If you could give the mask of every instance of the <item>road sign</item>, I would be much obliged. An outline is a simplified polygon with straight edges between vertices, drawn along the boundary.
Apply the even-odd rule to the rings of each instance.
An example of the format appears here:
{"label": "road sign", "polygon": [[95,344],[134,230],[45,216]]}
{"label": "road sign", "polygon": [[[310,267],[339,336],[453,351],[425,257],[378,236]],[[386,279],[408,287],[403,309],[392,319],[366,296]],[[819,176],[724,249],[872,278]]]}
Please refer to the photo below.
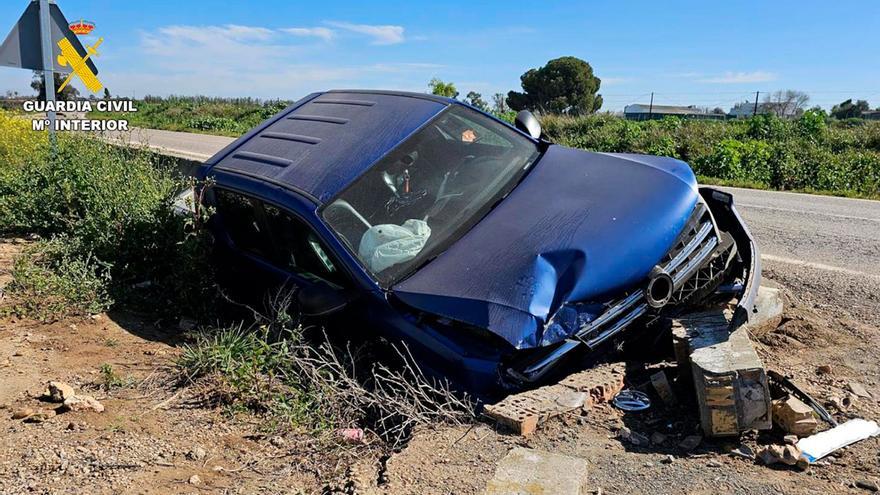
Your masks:
{"label": "road sign", "polygon": [[[39,0],[32,0],[3,43],[0,47],[0,66],[42,71],[45,69],[41,50],[40,5]],[[50,31],[53,67],[48,69],[57,72],[68,73],[72,70],[70,65],[63,66],[58,63],[58,56],[63,54],[57,43],[63,39],[67,39],[74,49],[85,61],[92,74],[97,74],[98,70],[92,61],[87,58],[88,53],[82,45],[77,37],[70,29],[68,22],[58,6],[53,3],[48,3],[49,9]]]}

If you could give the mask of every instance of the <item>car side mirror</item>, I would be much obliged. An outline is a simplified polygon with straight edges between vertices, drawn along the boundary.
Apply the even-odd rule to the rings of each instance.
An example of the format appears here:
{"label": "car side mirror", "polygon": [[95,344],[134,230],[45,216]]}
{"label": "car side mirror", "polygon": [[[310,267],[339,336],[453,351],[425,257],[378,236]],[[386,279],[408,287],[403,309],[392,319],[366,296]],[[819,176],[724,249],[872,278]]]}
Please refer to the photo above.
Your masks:
{"label": "car side mirror", "polygon": [[520,130],[528,134],[535,139],[540,139],[542,134],[542,129],[539,121],[529,110],[523,110],[518,112],[515,119],[515,127]]}
{"label": "car side mirror", "polygon": [[349,295],[342,289],[334,288],[322,283],[318,283],[307,287],[301,287],[297,292],[297,299],[301,313],[305,316],[326,316],[337,312],[341,310],[347,305],[350,300]]}

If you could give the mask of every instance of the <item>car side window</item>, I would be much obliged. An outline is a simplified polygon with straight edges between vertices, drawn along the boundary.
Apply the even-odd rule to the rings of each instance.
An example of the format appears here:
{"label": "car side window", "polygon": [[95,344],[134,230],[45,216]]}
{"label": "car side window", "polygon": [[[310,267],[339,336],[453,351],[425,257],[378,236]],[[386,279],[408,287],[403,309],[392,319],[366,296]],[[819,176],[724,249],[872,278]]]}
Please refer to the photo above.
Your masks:
{"label": "car side window", "polygon": [[272,250],[271,241],[265,228],[260,220],[258,212],[259,203],[258,201],[230,191],[217,188],[215,192],[218,211],[226,231],[235,245],[240,249],[267,259],[271,256]]}
{"label": "car side window", "polygon": [[225,189],[215,188],[218,211],[226,231],[237,248],[255,255],[286,271],[311,279],[319,279],[339,285],[344,285],[345,277],[340,271],[317,236],[308,225],[275,206]]}
{"label": "car side window", "polygon": [[317,276],[322,279],[339,284],[344,280],[338,269],[317,237],[306,224],[280,209],[272,205],[264,203],[263,208],[268,229],[272,237],[275,248],[275,255],[273,261],[280,267],[292,272]]}

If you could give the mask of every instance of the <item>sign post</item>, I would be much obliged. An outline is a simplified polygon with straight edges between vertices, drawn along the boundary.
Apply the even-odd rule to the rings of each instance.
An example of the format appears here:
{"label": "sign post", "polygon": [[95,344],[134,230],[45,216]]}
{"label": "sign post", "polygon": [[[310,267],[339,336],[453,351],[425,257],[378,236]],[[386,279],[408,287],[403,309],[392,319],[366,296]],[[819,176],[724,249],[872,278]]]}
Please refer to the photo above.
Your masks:
{"label": "sign post", "polygon": [[[54,68],[55,62],[52,58],[53,54],[53,46],[51,32],[51,21],[49,7],[49,0],[39,0],[40,30],[41,48],[43,67],[44,89],[46,101],[50,103],[55,101]],[[47,113],[47,117],[49,121],[49,132],[50,140],[54,150],[55,126],[56,112],[51,109]]]}
{"label": "sign post", "polygon": [[[54,146],[56,113],[54,107],[56,92],[62,88],[55,88],[55,73],[65,74],[74,73],[80,77],[91,92],[98,92],[103,86],[95,76],[99,72],[92,59],[97,53],[97,48],[103,40],[102,38],[87,50],[79,40],[55,0],[30,0],[24,12],[0,45],[0,67],[16,68],[35,71],[43,76],[50,140]],[[82,20],[76,27],[80,28],[86,25]]]}

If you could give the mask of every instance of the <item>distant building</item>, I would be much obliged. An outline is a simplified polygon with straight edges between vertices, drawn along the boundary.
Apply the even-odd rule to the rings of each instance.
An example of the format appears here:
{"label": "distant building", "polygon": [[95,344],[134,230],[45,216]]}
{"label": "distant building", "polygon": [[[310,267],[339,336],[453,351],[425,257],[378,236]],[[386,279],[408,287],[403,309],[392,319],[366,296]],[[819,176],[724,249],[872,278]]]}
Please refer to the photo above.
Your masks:
{"label": "distant building", "polygon": [[677,117],[691,119],[722,120],[727,117],[722,113],[713,113],[706,109],[697,107],[692,105],[687,106],[654,105],[644,104],[631,104],[624,107],[624,115],[627,120],[647,120],[662,119],[666,117]]}
{"label": "distant building", "polygon": [[[731,118],[745,118],[752,117],[755,113],[755,105],[751,102],[742,102],[733,107],[728,114]],[[779,114],[779,103],[767,102],[762,102],[757,105],[757,112],[759,115],[770,114]]]}
{"label": "distant building", "polygon": [[880,120],[880,109],[876,110],[870,111],[865,111],[861,113],[861,118],[869,120]]}

